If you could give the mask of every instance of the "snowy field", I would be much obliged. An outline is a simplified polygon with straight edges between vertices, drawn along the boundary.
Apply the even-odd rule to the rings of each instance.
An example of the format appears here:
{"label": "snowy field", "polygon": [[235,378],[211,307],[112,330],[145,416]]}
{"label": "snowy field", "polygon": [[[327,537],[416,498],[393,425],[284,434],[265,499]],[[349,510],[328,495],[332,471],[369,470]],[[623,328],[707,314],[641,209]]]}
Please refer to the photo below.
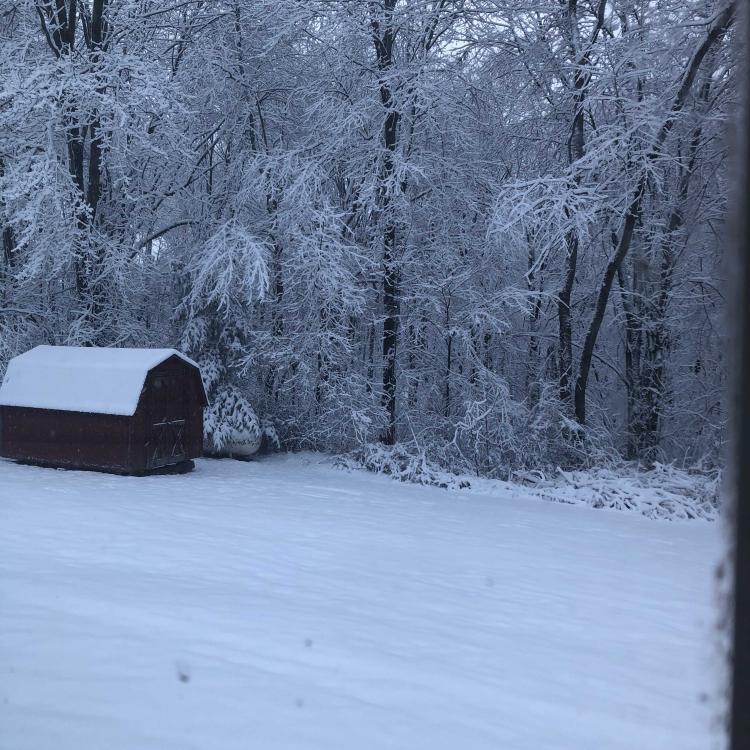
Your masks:
{"label": "snowy field", "polygon": [[222,750],[294,748],[337,749],[646,750],[716,748],[717,668],[712,570],[722,550],[721,524],[654,521],[632,514],[549,503],[518,494],[494,495],[401,485],[385,477],[336,470],[313,456],[291,456],[250,463],[201,460],[192,475],[132,478],[24,467],[0,460],[0,749],[7,750]]}

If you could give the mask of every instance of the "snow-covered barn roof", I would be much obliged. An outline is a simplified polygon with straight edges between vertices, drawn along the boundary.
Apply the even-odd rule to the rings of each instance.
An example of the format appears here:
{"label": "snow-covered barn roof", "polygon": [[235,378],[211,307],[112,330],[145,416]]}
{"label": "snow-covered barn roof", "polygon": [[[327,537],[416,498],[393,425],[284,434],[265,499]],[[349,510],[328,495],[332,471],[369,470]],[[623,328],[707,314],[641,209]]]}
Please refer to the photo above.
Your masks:
{"label": "snow-covered barn roof", "polygon": [[55,346],[40,345],[12,359],[9,364],[0,391],[0,406],[11,406],[131,416],[135,413],[147,372],[174,355],[197,368],[196,363],[176,350],[167,348],[153,349]]}

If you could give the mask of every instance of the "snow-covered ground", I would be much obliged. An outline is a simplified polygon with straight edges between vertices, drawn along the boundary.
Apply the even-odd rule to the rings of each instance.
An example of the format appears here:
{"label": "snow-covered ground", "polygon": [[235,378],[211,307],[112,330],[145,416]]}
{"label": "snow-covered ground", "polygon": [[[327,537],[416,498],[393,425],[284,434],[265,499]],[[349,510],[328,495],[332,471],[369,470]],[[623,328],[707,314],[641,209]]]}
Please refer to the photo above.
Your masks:
{"label": "snow-covered ground", "polygon": [[714,723],[717,712],[716,606],[712,576],[723,543],[720,523],[651,521],[637,515],[544,502],[511,492],[503,496],[403,485],[381,476],[337,470],[313,456],[286,456],[250,463],[202,460],[191,475],[135,478],[33,468],[0,461],[0,749],[5,750],[196,750],[307,748],[324,750],[399,749],[581,750],[721,747]]}

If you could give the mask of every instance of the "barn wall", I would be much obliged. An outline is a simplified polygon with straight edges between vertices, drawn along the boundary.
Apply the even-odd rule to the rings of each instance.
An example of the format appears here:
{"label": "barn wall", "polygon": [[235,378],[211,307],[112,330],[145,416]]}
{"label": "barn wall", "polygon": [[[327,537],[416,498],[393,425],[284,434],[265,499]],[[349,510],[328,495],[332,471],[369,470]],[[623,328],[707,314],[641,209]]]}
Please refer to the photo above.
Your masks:
{"label": "barn wall", "polygon": [[189,439],[189,449],[191,457],[200,457],[203,453],[203,424],[202,383],[196,383],[194,377],[192,387],[195,395],[191,402],[191,407],[189,417],[190,422]]}
{"label": "barn wall", "polygon": [[[134,414],[130,419],[130,434],[129,463],[132,468],[133,473],[142,474],[146,472],[146,442],[147,438],[146,421],[144,410],[139,406]],[[144,395],[142,390],[141,398]]]}
{"label": "barn wall", "polygon": [[197,457],[203,455],[203,410],[205,405],[203,387],[200,372],[192,368],[187,368],[188,382],[187,386],[190,394],[189,403],[189,413],[188,417],[190,426],[188,435],[189,449],[191,457]]}
{"label": "barn wall", "polygon": [[[185,446],[186,458],[190,459],[202,456],[203,436],[203,415],[204,397],[200,374],[196,369],[178,357],[173,356],[151,370],[147,375],[133,422],[134,434],[144,434],[141,443],[143,449],[139,458],[147,469],[151,444],[155,440],[151,426],[155,419],[186,419]],[[174,377],[177,385],[173,392],[159,393],[155,386],[155,381],[162,376]],[[153,413],[155,408],[160,410],[157,414]]]}
{"label": "barn wall", "polygon": [[122,416],[3,406],[0,409],[0,452],[6,457],[15,459],[71,468],[102,468],[115,471],[129,472],[130,428],[130,418]]}

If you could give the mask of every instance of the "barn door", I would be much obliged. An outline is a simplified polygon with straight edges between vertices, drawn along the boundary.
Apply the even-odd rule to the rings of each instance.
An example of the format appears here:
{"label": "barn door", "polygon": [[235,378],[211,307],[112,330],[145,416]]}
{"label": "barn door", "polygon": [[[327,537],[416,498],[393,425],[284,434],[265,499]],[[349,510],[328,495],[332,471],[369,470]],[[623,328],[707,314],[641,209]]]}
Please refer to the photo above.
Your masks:
{"label": "barn door", "polygon": [[153,376],[148,398],[148,417],[147,468],[152,469],[174,464],[186,459],[186,397],[182,378],[176,375],[165,374]]}

